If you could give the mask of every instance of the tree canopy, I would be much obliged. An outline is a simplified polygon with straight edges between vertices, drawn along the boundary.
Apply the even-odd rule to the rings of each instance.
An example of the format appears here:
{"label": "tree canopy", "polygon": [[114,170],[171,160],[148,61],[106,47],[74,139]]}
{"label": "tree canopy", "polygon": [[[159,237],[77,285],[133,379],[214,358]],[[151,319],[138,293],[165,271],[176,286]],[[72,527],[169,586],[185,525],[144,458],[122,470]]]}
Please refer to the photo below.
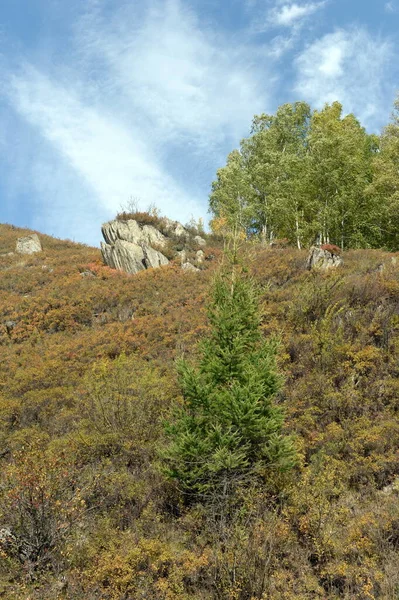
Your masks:
{"label": "tree canopy", "polygon": [[293,466],[294,452],[290,438],[282,435],[283,411],[273,400],[281,385],[281,378],[276,370],[275,359],[276,350],[274,342],[265,340],[261,330],[262,316],[259,307],[259,291],[253,280],[247,276],[236,262],[236,251],[230,262],[221,269],[214,281],[208,311],[210,333],[200,344],[200,358],[196,366],[185,360],[179,362],[180,382],[184,400],[173,423],[168,427],[169,445],[165,452],[166,472],[187,494],[216,497],[219,503],[241,483],[259,477],[264,481],[272,470],[283,471]]}
{"label": "tree canopy", "polygon": [[329,103],[321,110],[313,110],[304,101],[281,105],[274,115],[262,114],[254,117],[250,136],[241,141],[240,148],[230,153],[225,166],[218,170],[210,196],[210,209],[214,217],[225,216],[238,219],[249,234],[256,234],[266,241],[284,237],[299,248],[314,243],[333,243],[343,248],[384,247],[393,251],[399,247],[398,228],[398,216],[399,104],[398,99],[392,121],[379,136],[367,133],[353,113],[345,116],[340,102]]}

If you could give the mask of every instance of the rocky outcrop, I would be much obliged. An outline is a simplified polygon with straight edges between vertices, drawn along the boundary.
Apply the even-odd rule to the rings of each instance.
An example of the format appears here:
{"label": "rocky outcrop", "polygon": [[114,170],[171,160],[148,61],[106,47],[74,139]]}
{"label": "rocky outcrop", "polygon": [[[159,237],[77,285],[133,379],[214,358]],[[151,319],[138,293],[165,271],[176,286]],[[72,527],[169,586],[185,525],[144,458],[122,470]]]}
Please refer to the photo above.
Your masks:
{"label": "rocky outcrop", "polygon": [[343,260],[341,256],[337,253],[332,245],[330,248],[313,246],[310,250],[307,261],[307,267],[309,270],[314,269],[319,269],[324,270],[337,267],[343,264]]}
{"label": "rocky outcrop", "polygon": [[124,271],[131,274],[150,268],[155,268],[169,263],[169,260],[161,252],[154,249],[148,245],[142,242],[137,243],[128,241],[123,239],[116,239],[114,244],[101,243],[101,249],[103,257],[105,263],[112,268]]}
{"label": "rocky outcrop", "polygon": [[194,242],[198,245],[201,246],[205,246],[206,244],[206,240],[200,236],[198,235],[197,234],[194,238]]}
{"label": "rocky outcrop", "polygon": [[[162,217],[159,228],[154,225],[142,224],[133,219],[123,220],[114,220],[104,224],[102,228],[102,233],[105,241],[101,243],[101,250],[104,262],[111,267],[132,274],[150,268],[156,268],[168,264],[169,260],[162,250],[171,255],[171,242],[187,243],[190,239],[190,233],[178,222]],[[175,256],[179,256],[183,268],[188,269],[193,266],[188,262],[186,250],[175,250]],[[203,246],[207,242],[199,236],[195,236],[192,240],[196,246]],[[188,263],[191,267],[184,267]]]}
{"label": "rocky outcrop", "polygon": [[166,245],[167,239],[158,229],[151,225],[144,225],[142,226],[136,221],[132,219],[131,220],[123,221],[115,220],[104,224],[102,228],[102,233],[106,244],[111,245],[115,244],[119,240],[139,245],[151,246],[156,245],[162,247]]}
{"label": "rocky outcrop", "polygon": [[18,238],[16,245],[16,252],[20,254],[31,254],[42,251],[42,248],[40,240],[37,234],[32,234],[25,237]]}

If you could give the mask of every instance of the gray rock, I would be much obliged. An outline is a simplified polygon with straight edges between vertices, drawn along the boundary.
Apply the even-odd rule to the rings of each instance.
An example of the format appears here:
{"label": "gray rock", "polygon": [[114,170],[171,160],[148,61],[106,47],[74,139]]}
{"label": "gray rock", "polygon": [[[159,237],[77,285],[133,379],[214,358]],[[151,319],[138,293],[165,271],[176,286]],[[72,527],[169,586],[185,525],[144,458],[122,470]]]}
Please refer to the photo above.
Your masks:
{"label": "gray rock", "polygon": [[167,243],[167,239],[161,232],[151,225],[145,225],[141,227],[137,221],[132,219],[125,221],[114,220],[104,224],[102,227],[102,232],[105,242],[110,245],[114,244],[117,240],[121,240],[137,244],[143,243],[149,245],[154,245],[163,246]]}
{"label": "gray rock", "polygon": [[42,251],[42,248],[40,240],[37,234],[33,234],[28,236],[24,237],[18,239],[16,245],[16,252],[22,254],[31,254]]}
{"label": "gray rock", "polygon": [[81,272],[80,275],[83,278],[87,278],[87,277],[91,278],[92,277],[96,277],[96,276],[92,271],[88,270]]}
{"label": "gray rock", "polygon": [[101,243],[101,251],[105,263],[112,268],[124,271],[131,274],[134,274],[146,268],[145,262],[145,256],[142,247],[135,243],[119,239],[118,239],[112,244]]}
{"label": "gray rock", "polygon": [[186,250],[182,249],[184,250],[178,251],[176,253],[177,255],[180,259],[181,264],[183,265],[187,260],[187,254]]}
{"label": "gray rock", "polygon": [[204,251],[202,250],[198,250],[196,253],[196,259],[198,264],[199,264],[203,263],[205,255]]}
{"label": "gray rock", "polygon": [[199,269],[189,262],[187,262],[183,264],[181,268],[185,271],[188,272],[198,272],[201,270]]}
{"label": "gray rock", "polygon": [[150,246],[143,245],[142,248],[144,253],[145,259],[145,268],[155,268],[166,265],[170,262],[160,251],[156,250]]}
{"label": "gray rock", "polygon": [[193,238],[195,243],[200,246],[204,246],[206,245],[206,241],[205,239],[198,235],[197,235]]}
{"label": "gray rock", "polygon": [[152,226],[148,225],[144,225],[142,229],[142,233],[141,242],[142,242],[150,246],[157,246],[164,247],[167,243],[167,239],[159,230]]}
{"label": "gray rock", "polygon": [[[195,266],[187,262],[187,253],[184,247],[184,240],[190,240],[190,233],[178,222],[162,217],[160,227],[162,231],[152,225],[142,225],[134,219],[124,221],[114,220],[104,224],[101,229],[105,242],[101,242],[101,250],[104,262],[110,267],[133,274],[148,268],[157,268],[169,263],[168,258],[163,254],[163,250],[172,239],[175,243],[177,238],[183,241],[182,250],[175,252],[178,257],[179,255],[183,270],[199,271]],[[204,246],[207,242],[199,236],[194,236],[193,241],[200,246]],[[198,250],[196,257],[198,263],[203,262],[205,256],[202,250]]]}
{"label": "gray rock", "polygon": [[163,229],[170,235],[188,240],[190,236],[189,232],[184,228],[182,224],[177,221],[172,220],[164,217],[162,220],[163,225]]}
{"label": "gray rock", "polygon": [[319,247],[313,246],[310,250],[307,261],[307,269],[317,269],[324,270],[337,267],[343,264],[343,259],[337,254],[332,253]]}
{"label": "gray rock", "polygon": [[5,324],[6,330],[8,335],[10,335],[12,331],[17,324],[17,322],[12,320],[7,320],[9,321],[5,321],[4,326]]}
{"label": "gray rock", "polygon": [[15,551],[17,547],[17,538],[8,527],[0,528],[0,548],[4,551],[8,552],[11,550]]}

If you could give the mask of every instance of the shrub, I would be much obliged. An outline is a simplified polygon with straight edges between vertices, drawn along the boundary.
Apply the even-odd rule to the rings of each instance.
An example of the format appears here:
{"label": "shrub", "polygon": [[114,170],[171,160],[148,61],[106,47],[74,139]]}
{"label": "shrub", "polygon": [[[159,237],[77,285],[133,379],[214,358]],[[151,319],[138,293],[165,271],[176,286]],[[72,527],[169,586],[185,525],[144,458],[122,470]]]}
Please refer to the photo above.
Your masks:
{"label": "shrub", "polygon": [[341,248],[333,244],[324,244],[320,246],[321,249],[328,252],[333,255],[340,255],[342,251],[341,252]]}
{"label": "shrub", "polygon": [[150,225],[155,227],[161,231],[165,228],[165,220],[157,214],[153,213],[145,212],[127,212],[123,211],[125,212],[118,213],[115,220],[123,221],[134,220],[138,222],[141,226],[146,225]]}

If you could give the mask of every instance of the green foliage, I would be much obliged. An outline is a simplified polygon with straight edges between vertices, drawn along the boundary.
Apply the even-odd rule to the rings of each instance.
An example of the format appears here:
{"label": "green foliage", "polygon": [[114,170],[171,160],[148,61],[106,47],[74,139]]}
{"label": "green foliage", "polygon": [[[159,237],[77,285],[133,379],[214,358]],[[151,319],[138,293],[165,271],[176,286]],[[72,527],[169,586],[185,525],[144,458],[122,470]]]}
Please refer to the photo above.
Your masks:
{"label": "green foliage", "polygon": [[398,220],[399,208],[399,96],[394,103],[394,110],[390,124],[383,131],[379,142],[379,151],[374,157],[372,166],[373,170],[373,176],[371,184],[367,189],[367,193],[370,198],[374,198],[378,202],[379,212],[378,221],[381,232],[379,243],[391,250],[397,250],[399,246],[399,224]]}
{"label": "green foliage", "polygon": [[257,477],[266,478],[270,470],[283,471],[293,466],[294,452],[290,439],[282,435],[283,412],[272,400],[280,387],[280,379],[275,368],[275,346],[263,339],[260,329],[259,293],[254,282],[238,272],[237,265],[218,274],[213,285],[212,298],[208,311],[211,332],[200,345],[200,359],[196,367],[183,360],[179,364],[180,382],[184,398],[184,403],[173,424],[169,426],[168,431],[171,442],[165,453],[166,471],[188,494],[217,495],[227,496],[236,485]]}
{"label": "green foliage", "polygon": [[315,242],[323,244],[333,243],[343,248],[376,247],[384,245],[391,249],[398,249],[397,216],[398,105],[391,124],[385,129],[381,137],[368,134],[353,115],[342,116],[342,107],[337,101],[319,111],[312,111],[305,102],[281,105],[274,116],[264,114],[254,117],[251,136],[241,141],[240,148],[230,153],[225,167],[218,170],[210,197],[210,208],[215,218],[224,217],[233,222],[236,218],[249,234],[259,235],[264,241],[272,242],[274,238],[286,238],[299,248]]}

